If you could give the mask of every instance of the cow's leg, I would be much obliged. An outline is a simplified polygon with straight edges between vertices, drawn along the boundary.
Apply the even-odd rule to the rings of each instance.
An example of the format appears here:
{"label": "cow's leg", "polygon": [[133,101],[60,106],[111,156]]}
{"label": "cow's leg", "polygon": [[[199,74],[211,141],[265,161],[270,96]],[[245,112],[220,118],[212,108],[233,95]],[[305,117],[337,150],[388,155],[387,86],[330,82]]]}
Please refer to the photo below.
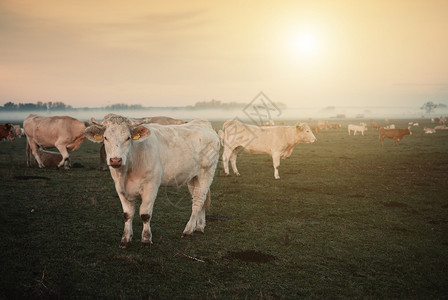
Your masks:
{"label": "cow's leg", "polygon": [[[69,158],[69,155],[65,144],[63,145],[59,144],[55,144],[55,146],[58,150],[62,156],[62,160],[60,162],[57,167],[59,168],[62,167]],[[67,165],[65,168],[66,169],[68,169]]]}
{"label": "cow's leg", "polygon": [[152,235],[150,225],[151,215],[152,217],[153,206],[157,195],[158,189],[158,185],[154,183],[149,183],[144,185],[142,189],[141,195],[142,201],[140,208],[140,216],[142,220],[143,224],[142,237],[141,241],[142,247],[148,248],[152,243]]}
{"label": "cow's leg", "polygon": [[28,139],[28,144],[31,149],[31,151],[38,164],[39,168],[43,168],[45,167],[39,155],[38,150],[38,145],[35,143],[29,140]]}
{"label": "cow's leg", "polygon": [[121,248],[127,248],[131,241],[133,236],[133,231],[132,224],[135,212],[135,205],[134,201],[130,201],[126,199],[124,195],[122,193],[118,193],[122,206],[123,210],[124,222],[124,228],[121,240],[120,247]]}
{"label": "cow's leg", "polygon": [[224,146],[222,157],[224,171],[227,177],[228,175],[229,177],[229,159],[232,152],[231,148],[230,148],[225,145]]}
{"label": "cow's leg", "polygon": [[205,218],[205,208],[204,204],[206,200],[210,202],[210,195],[206,195],[209,193],[209,188],[212,182],[214,170],[213,171],[209,170],[201,170],[200,174],[197,178],[193,178],[189,183],[189,188],[192,193],[193,198],[192,207],[192,212],[189,220],[183,232],[182,237],[189,236],[195,231],[204,232],[205,227],[206,223]]}
{"label": "cow's leg", "polygon": [[29,144],[29,143],[27,140],[26,147],[26,155],[27,163],[27,167],[31,167],[31,150]]}
{"label": "cow's leg", "polygon": [[279,174],[278,169],[280,165],[280,154],[278,153],[273,153],[272,155],[274,171],[274,175],[275,179],[280,179],[280,178]]}
{"label": "cow's leg", "polygon": [[236,176],[240,176],[240,172],[239,174],[236,164],[237,154],[238,148],[235,148],[232,152],[230,156],[230,160],[233,171]]}

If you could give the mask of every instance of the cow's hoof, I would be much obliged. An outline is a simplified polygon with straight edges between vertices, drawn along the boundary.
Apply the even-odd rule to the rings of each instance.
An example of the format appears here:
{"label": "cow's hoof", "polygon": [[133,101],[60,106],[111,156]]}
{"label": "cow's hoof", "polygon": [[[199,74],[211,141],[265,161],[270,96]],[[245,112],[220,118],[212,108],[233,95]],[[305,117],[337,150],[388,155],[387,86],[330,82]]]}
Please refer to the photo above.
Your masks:
{"label": "cow's hoof", "polygon": [[152,242],[142,242],[141,244],[141,248],[150,248],[152,244]]}
{"label": "cow's hoof", "polygon": [[239,177],[241,176],[240,173],[235,173],[236,176]]}
{"label": "cow's hoof", "polygon": [[129,247],[130,243],[128,242],[121,242],[119,247],[122,249],[125,249]]}
{"label": "cow's hoof", "polygon": [[182,238],[188,238],[192,237],[192,234],[183,233],[181,237]]}

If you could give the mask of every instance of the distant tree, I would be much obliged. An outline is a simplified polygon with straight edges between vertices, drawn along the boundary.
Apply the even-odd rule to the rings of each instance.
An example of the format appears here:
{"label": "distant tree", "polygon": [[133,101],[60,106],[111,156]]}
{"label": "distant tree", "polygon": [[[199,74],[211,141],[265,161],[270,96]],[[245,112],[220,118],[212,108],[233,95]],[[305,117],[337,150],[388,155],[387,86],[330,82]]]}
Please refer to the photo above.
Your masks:
{"label": "distant tree", "polygon": [[439,105],[434,103],[431,101],[424,103],[420,109],[425,111],[427,114],[431,115],[432,112],[438,107],[439,107]]}
{"label": "distant tree", "polygon": [[6,103],[5,103],[3,107],[5,111],[6,110],[15,110],[17,109],[17,105],[12,102],[8,102]]}

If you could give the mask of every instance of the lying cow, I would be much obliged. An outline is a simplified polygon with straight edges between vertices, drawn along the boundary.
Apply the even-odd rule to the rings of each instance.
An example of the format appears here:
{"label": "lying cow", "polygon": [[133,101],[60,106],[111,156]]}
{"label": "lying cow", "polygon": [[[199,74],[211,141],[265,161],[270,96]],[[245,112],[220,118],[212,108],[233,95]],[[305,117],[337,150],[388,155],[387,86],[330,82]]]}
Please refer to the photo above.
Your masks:
{"label": "lying cow", "polygon": [[381,127],[380,130],[380,134],[379,136],[381,145],[384,146],[383,142],[384,138],[386,138],[393,139],[394,143],[394,145],[399,145],[400,140],[402,140],[405,135],[412,135],[411,129],[410,131],[411,126],[409,126],[408,129],[388,129]]}
{"label": "lying cow", "polygon": [[[156,117],[134,118],[129,119],[133,122],[141,122],[144,124],[156,123],[162,125],[178,125],[185,124],[186,122],[182,120],[172,118],[163,116],[154,116]],[[100,168],[103,170],[108,170],[108,167],[106,159],[106,153],[104,144],[103,144],[100,149]],[[110,117],[115,115],[113,114],[109,114],[104,117],[104,119],[106,119]]]}
{"label": "lying cow", "polygon": [[261,127],[245,124],[237,120],[228,120],[223,125],[223,146],[224,148],[222,156],[225,174],[229,176],[229,169],[228,164],[230,159],[233,171],[238,176],[240,176],[236,164],[237,152],[240,147],[249,153],[254,154],[267,154],[272,156],[274,169],[274,175],[275,179],[280,179],[278,169],[280,165],[280,158],[284,159],[290,156],[295,146],[300,143],[312,143],[316,141],[316,138],[307,124],[299,123],[295,126],[283,126]]}
{"label": "lying cow", "polygon": [[10,140],[11,141],[15,140],[14,129],[13,125],[10,123],[6,123],[4,124],[0,124],[0,141],[4,139]]}
{"label": "lying cow", "polygon": [[[40,148],[37,151],[42,162],[45,166],[46,167],[58,167],[59,162],[63,159],[61,154],[57,152],[47,151]],[[34,159],[34,164],[38,164],[35,158]],[[69,164],[69,160],[65,163]]]}
{"label": "lying cow", "polygon": [[427,134],[431,134],[436,133],[436,130],[434,128],[430,128],[424,127],[424,133]]}
{"label": "lying cow", "polygon": [[40,168],[44,168],[45,165],[39,155],[38,148],[56,147],[62,156],[62,160],[58,163],[58,167],[64,166],[67,170],[69,167],[69,154],[79,148],[82,143],[86,138],[83,133],[83,130],[91,124],[73,118],[68,116],[57,116],[49,117],[39,116],[35,114],[30,114],[24,121],[23,126],[27,139],[27,145],[26,149],[27,159],[27,165],[30,166],[32,152]]}
{"label": "lying cow", "polygon": [[90,140],[97,143],[104,142],[110,172],[123,208],[125,222],[120,247],[125,248],[129,245],[133,236],[132,223],[135,211],[135,200],[139,194],[142,200],[139,212],[143,222],[142,245],[146,247],[152,244],[152,236],[150,228],[150,221],[155,199],[160,186],[177,186],[187,183],[192,197],[192,212],[189,220],[183,232],[183,236],[191,235],[195,231],[203,232],[206,224],[205,215],[205,209],[210,203],[210,188],[218,161],[220,146],[219,138],[209,122],[196,120],[182,125],[174,125],[144,124],[140,122],[131,122],[128,118],[112,115],[100,122],[91,119],[93,125],[84,130],[84,134]]}
{"label": "lying cow", "polygon": [[351,131],[353,131],[355,136],[357,132],[361,132],[362,135],[364,135],[364,131],[367,131],[367,128],[365,123],[360,124],[362,125],[357,125],[349,124],[348,127],[348,135],[350,135]]}

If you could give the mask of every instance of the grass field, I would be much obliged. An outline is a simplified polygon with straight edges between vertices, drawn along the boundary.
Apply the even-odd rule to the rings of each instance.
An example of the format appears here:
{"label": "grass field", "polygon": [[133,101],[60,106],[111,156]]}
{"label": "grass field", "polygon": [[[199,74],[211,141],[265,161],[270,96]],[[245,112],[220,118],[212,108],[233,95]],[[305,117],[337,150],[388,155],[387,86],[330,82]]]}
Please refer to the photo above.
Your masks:
{"label": "grass field", "polygon": [[[420,125],[396,147],[391,140],[385,140],[385,147],[380,146],[377,131],[368,130],[364,136],[347,136],[347,119],[341,129],[320,132],[316,144],[298,145],[290,158],[281,161],[279,181],[274,179],[271,157],[240,154],[237,162],[241,177],[225,177],[219,164],[212,187],[212,205],[208,213],[205,233],[182,239],[181,234],[190,215],[191,203],[186,187],[160,189],[151,222],[154,245],[148,249],[140,248],[141,219],[134,219],[134,240],[128,249],[119,249],[123,225],[122,208],[109,173],[99,169],[99,145],[86,141],[71,157],[72,162],[80,161],[85,167],[67,170],[27,168],[25,158],[25,138],[0,143],[1,237],[1,264],[0,299],[31,298],[100,298],[149,299],[185,298],[204,299],[338,298],[371,299],[447,299],[448,292],[448,132],[438,132],[434,135],[424,135],[422,127],[430,122],[419,119]],[[408,120],[392,120],[398,127],[405,128]]]}

